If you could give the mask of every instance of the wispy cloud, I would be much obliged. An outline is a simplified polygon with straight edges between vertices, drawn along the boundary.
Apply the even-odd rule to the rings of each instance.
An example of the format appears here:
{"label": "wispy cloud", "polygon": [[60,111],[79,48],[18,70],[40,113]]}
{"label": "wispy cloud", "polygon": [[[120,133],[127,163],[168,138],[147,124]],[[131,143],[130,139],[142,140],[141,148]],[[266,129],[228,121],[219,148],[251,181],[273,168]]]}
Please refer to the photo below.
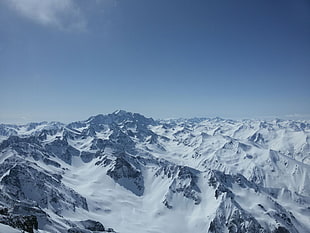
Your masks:
{"label": "wispy cloud", "polygon": [[42,25],[56,27],[62,30],[85,30],[86,26],[86,21],[82,14],[80,9],[76,2],[72,0],[5,0],[7,4],[22,16]]}

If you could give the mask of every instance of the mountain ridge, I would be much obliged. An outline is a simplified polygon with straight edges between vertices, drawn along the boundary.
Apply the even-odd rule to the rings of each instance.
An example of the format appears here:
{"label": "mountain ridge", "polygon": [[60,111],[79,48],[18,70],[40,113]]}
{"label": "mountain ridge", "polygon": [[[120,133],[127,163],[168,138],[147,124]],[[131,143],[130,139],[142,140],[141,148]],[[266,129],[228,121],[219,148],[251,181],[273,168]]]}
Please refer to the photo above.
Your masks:
{"label": "mountain ridge", "polygon": [[[298,121],[277,119],[269,121],[247,120],[238,121],[219,118],[204,118],[157,120],[139,114],[120,110],[106,115],[99,114],[82,121],[78,121],[67,124],[56,122],[45,122],[22,125],[0,124],[0,182],[1,186],[0,201],[0,208],[9,210],[7,215],[0,215],[0,222],[21,229],[20,224],[13,224],[6,216],[35,216],[38,223],[37,231],[34,226],[33,231],[60,232],[91,232],[96,230],[87,229],[82,222],[88,220],[94,225],[99,221],[119,232],[234,232],[309,232],[310,226],[306,220],[310,215],[310,166],[310,122],[305,120]],[[17,202],[20,208],[16,209]]]}

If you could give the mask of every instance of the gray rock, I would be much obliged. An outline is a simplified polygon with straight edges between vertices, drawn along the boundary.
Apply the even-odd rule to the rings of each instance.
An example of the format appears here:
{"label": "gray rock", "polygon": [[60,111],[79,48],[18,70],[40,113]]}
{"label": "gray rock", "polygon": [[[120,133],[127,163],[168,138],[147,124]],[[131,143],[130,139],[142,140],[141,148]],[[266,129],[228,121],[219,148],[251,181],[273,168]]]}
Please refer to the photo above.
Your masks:
{"label": "gray rock", "polygon": [[83,221],[80,221],[81,225],[83,225],[84,228],[88,230],[95,231],[105,231],[105,228],[104,227],[100,222],[92,220],[87,220]]}
{"label": "gray rock", "polygon": [[107,171],[107,175],[108,175],[117,183],[124,187],[138,196],[142,196],[144,192],[144,179],[141,171],[137,168],[131,164],[122,157],[118,157],[114,162],[113,166]]}
{"label": "gray rock", "polygon": [[49,205],[55,213],[60,213],[64,209],[70,209],[74,211],[77,206],[87,210],[88,209],[86,199],[71,189],[61,183],[61,177],[56,175],[50,174],[30,162],[19,160],[17,164],[12,164],[11,159],[7,159],[4,163],[0,165],[0,171],[2,167],[11,167],[7,175],[2,178],[1,183],[3,186],[2,190],[10,197],[15,200],[26,201],[32,201],[42,208],[47,208]]}

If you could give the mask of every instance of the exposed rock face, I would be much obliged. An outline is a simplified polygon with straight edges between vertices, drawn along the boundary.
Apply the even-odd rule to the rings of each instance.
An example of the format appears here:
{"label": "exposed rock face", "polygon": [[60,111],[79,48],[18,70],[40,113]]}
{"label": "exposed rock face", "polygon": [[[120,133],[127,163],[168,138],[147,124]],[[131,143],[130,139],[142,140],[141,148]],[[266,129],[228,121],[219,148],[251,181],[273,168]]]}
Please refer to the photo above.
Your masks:
{"label": "exposed rock face", "polygon": [[68,233],[85,233],[102,232],[116,232],[111,228],[105,229],[105,228],[102,223],[92,220],[83,220],[85,221],[80,221],[75,224],[78,225],[69,229],[68,228]]}
{"label": "exposed rock face", "polygon": [[[310,216],[310,169],[310,123],[306,121],[236,121],[217,118],[212,119],[202,118],[156,121],[136,113],[118,111],[111,114],[94,116],[84,121],[74,122],[67,125],[55,122],[51,123],[44,122],[18,126],[14,125],[0,125],[0,222],[31,233],[37,228],[47,232],[91,233],[96,232],[115,232],[104,226],[109,225],[118,230],[118,226],[124,232],[138,232],[143,226],[143,232],[180,232],[181,228],[191,232],[211,232],[306,233],[310,231],[310,225],[302,216]],[[180,227],[171,228],[170,220],[175,221],[180,216]],[[96,216],[100,221],[92,220]]]}
{"label": "exposed rock face", "polygon": [[79,222],[81,223],[81,226],[82,224],[84,228],[92,231],[105,231],[105,228],[104,227],[100,222],[92,220],[87,220]]}
{"label": "exposed rock face", "polygon": [[38,228],[43,229],[47,225],[53,224],[52,219],[50,219],[50,216],[39,207],[34,205],[33,203],[19,202],[18,202],[14,204],[13,209],[10,210],[10,213],[14,214],[12,215],[23,216],[35,216],[37,220],[38,224]]}
{"label": "exposed rock face", "polygon": [[165,198],[163,202],[167,208],[172,209],[173,207],[173,199],[176,194],[179,194],[188,199],[193,200],[195,205],[200,204],[201,200],[200,193],[201,195],[201,191],[198,185],[198,179],[200,172],[194,169],[188,167],[180,166],[175,166],[167,165],[163,169],[159,169],[156,174],[156,176],[163,175],[162,178],[169,177],[167,178],[172,178],[172,182],[167,193],[166,192]]}
{"label": "exposed rock face", "polygon": [[142,172],[127,161],[122,157],[118,157],[113,163],[113,166],[107,171],[107,175],[108,175],[115,180],[115,182],[126,188],[138,196],[142,196],[144,192],[144,182]]}
{"label": "exposed rock face", "polygon": [[6,159],[4,161],[0,166],[0,174],[2,178],[0,183],[2,187],[0,194],[0,202],[11,210],[9,216],[4,218],[4,224],[30,232],[31,228],[35,229],[38,228],[43,229],[48,225],[53,224],[53,221],[47,213],[42,210],[47,208],[59,215],[64,211],[75,211],[76,208],[88,209],[86,199],[73,190],[67,187],[61,182],[63,176],[52,173],[43,169],[34,163],[23,159],[22,158],[13,156]]}
{"label": "exposed rock face", "polygon": [[[216,213],[216,217],[211,222],[209,227],[208,232],[212,233],[223,232],[229,232],[234,233],[232,232],[249,233],[247,232],[260,233],[267,232],[258,222],[255,218],[241,209],[232,201],[228,199],[225,204],[223,201],[221,205],[218,209]],[[228,206],[229,211],[228,214],[225,210]]]}
{"label": "exposed rock face", "polygon": [[33,231],[38,229],[38,224],[37,220],[35,216],[10,216],[6,217],[0,217],[0,223],[8,225],[14,228],[17,228],[30,233],[34,233],[35,232]]}
{"label": "exposed rock face", "polygon": [[250,190],[256,195],[261,195],[264,193],[268,196],[269,208],[276,210],[271,212],[267,212],[263,205],[259,204],[258,205],[267,215],[283,225],[278,228],[274,229],[274,232],[290,229],[288,232],[298,232],[295,226],[292,222],[295,221],[295,217],[286,211],[285,208],[275,201],[264,192],[270,191],[267,189],[261,188],[255,184],[247,180],[246,178],[239,174],[235,175],[230,175],[224,174],[218,171],[209,171],[209,185],[215,189],[215,199],[221,198],[221,203],[216,213],[214,220],[210,223],[209,232],[226,232],[224,231],[233,232],[271,232],[271,230],[262,225],[248,212],[239,204],[237,196],[231,191],[234,186],[239,186],[241,189]]}
{"label": "exposed rock face", "polygon": [[8,168],[8,173],[4,175],[1,181],[2,189],[9,197],[15,200],[26,201],[32,201],[42,208],[46,208],[49,206],[56,213],[60,214],[63,209],[70,209],[74,211],[76,207],[80,207],[86,209],[88,208],[85,198],[81,196],[73,190],[68,188],[61,183],[61,176],[51,174],[39,168],[30,162],[28,162],[18,159],[7,159],[0,166]]}
{"label": "exposed rock face", "polygon": [[23,215],[13,214],[9,212],[8,208],[1,208],[0,211],[0,223],[8,225],[14,228],[18,228],[18,229],[31,233],[38,229],[38,222],[36,216],[32,215]]}
{"label": "exposed rock face", "polygon": [[61,140],[62,139],[58,139],[54,141],[45,145],[45,149],[51,153],[55,156],[58,157],[65,162],[69,164],[71,164],[73,155],[74,156],[79,156],[80,152],[76,149],[68,144],[68,143],[65,139]]}

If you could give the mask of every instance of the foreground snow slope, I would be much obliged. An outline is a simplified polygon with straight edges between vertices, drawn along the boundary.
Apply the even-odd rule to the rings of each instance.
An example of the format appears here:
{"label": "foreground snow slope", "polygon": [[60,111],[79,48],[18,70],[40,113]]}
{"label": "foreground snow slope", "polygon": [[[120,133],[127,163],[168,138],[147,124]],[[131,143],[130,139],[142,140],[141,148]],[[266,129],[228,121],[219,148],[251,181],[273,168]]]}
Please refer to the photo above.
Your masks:
{"label": "foreground snow slope", "polygon": [[138,114],[120,111],[111,114],[94,116],[85,121],[75,122],[65,125],[61,123],[34,123],[22,126],[10,125],[0,125],[0,187],[0,222],[23,230],[36,229],[47,232],[91,232],[95,231],[138,232],[283,232],[310,232],[310,225],[308,220],[310,216],[310,149],[309,145],[310,125],[309,121],[292,121],[282,120],[264,121],[254,120],[234,121],[217,118],[213,119],[191,119],[156,121]]}

